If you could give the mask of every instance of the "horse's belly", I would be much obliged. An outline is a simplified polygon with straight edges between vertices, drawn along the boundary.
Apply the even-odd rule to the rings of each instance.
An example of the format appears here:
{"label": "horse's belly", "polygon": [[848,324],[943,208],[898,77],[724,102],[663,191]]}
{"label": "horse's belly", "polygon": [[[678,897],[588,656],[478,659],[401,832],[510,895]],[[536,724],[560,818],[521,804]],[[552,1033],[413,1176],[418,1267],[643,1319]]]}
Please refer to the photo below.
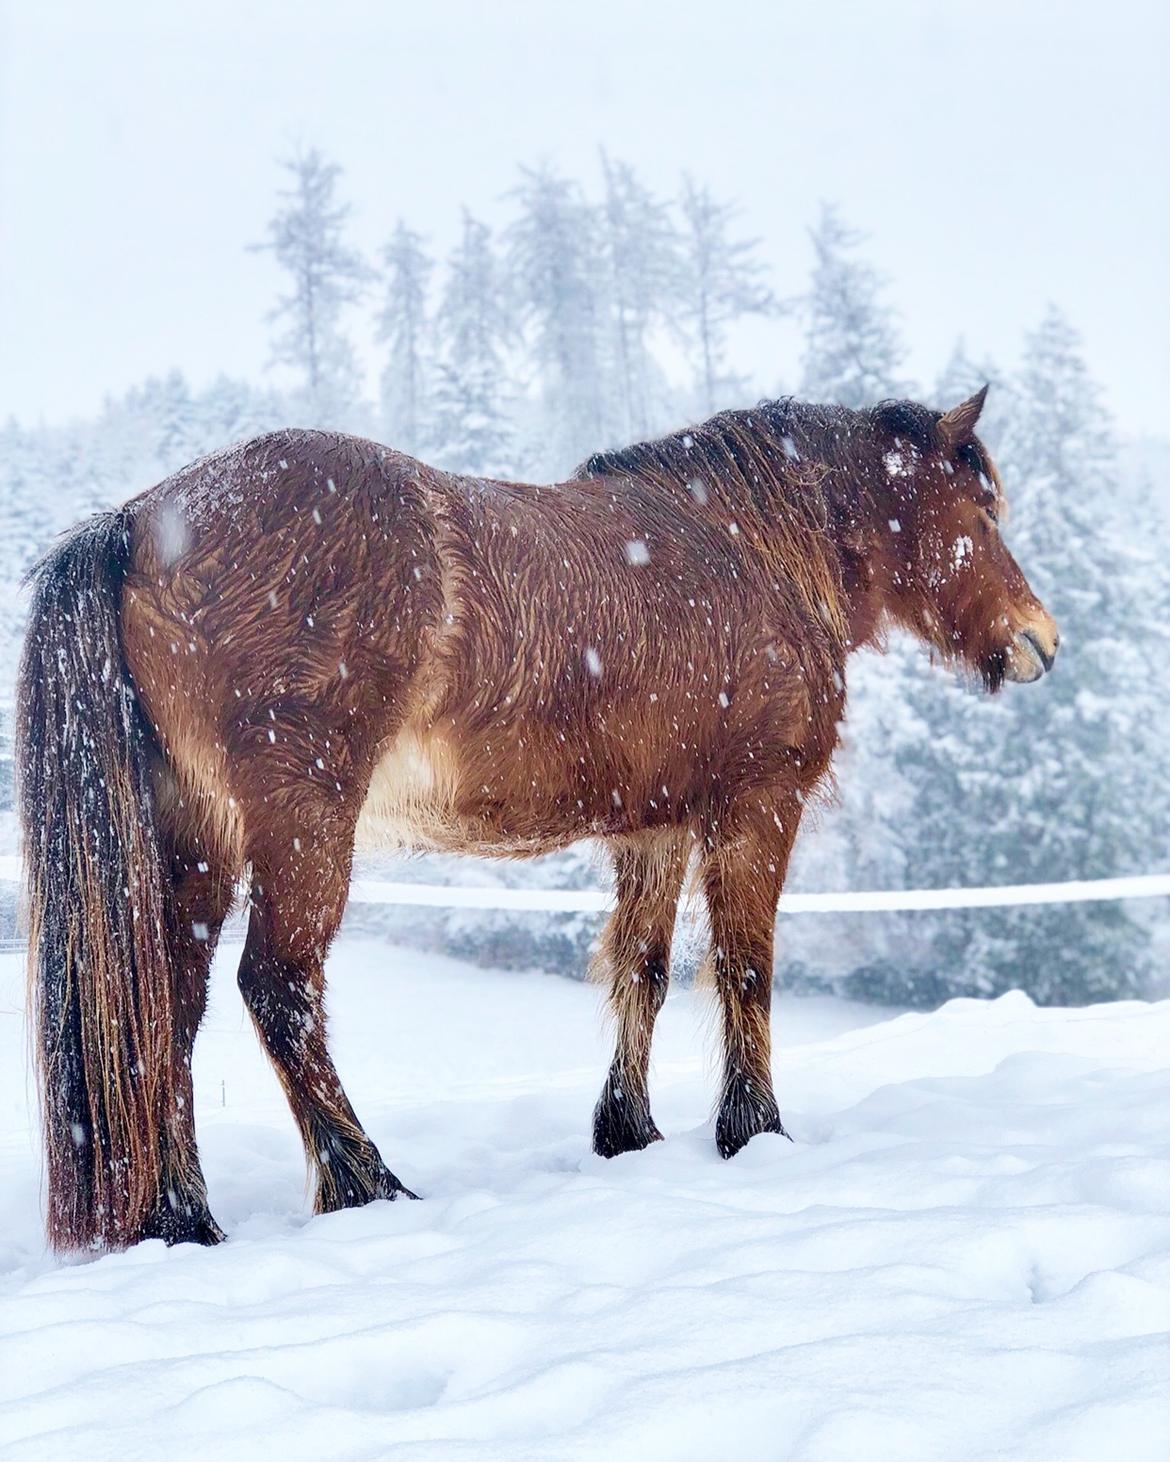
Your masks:
{"label": "horse's belly", "polygon": [[[514,796],[501,802],[489,796],[478,796],[468,784],[454,747],[442,737],[407,729],[400,733],[377,761],[357,823],[355,843],[360,851],[451,852],[510,856],[548,851],[584,835],[575,829],[547,826],[543,818],[520,817],[518,826]],[[511,807],[512,817],[506,816],[505,807]]]}
{"label": "horse's belly", "polygon": [[363,850],[449,851],[455,844],[458,830],[454,807],[458,777],[454,759],[446,743],[433,736],[421,736],[412,731],[403,731],[382,755],[374,769],[356,828],[356,845]]}

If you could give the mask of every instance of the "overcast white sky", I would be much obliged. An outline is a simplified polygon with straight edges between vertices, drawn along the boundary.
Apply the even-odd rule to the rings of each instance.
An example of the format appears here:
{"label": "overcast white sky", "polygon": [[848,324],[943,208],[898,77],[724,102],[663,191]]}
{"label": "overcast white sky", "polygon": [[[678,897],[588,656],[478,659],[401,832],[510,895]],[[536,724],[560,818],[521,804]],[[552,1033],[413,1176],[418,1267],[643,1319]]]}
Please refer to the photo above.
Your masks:
{"label": "overcast white sky", "polygon": [[[89,410],[147,374],[179,365],[198,383],[219,370],[257,376],[267,358],[263,313],[278,286],[273,261],[243,248],[261,236],[279,181],[278,158],[299,143],[314,143],[344,165],[356,240],[373,252],[401,213],[444,247],[465,204],[489,219],[501,217],[518,162],[549,158],[573,174],[595,176],[597,144],[634,163],[664,192],[685,168],[744,205],[744,230],[761,236],[779,294],[798,293],[809,271],[808,224],[825,198],[871,235],[870,256],[888,274],[919,378],[932,380],[959,334],[973,350],[1008,362],[1049,299],[1061,305],[1085,335],[1090,361],[1124,430],[1165,433],[1170,299],[1167,280],[1170,5],[1160,0],[1071,3],[789,0],[598,0],[561,4],[514,0],[363,4],[353,0],[198,0],[198,4],[0,0],[0,414],[52,421]],[[744,333],[737,362],[769,390],[795,381],[797,340],[791,324],[765,323]]]}

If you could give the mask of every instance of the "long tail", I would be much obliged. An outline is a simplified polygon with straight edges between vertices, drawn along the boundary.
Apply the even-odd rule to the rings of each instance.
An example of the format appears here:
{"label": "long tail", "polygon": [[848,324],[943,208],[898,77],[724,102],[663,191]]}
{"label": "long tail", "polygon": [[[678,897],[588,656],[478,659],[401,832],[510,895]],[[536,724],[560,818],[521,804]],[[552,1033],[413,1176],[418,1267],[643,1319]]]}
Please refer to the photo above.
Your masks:
{"label": "long tail", "polygon": [[170,1073],[173,1045],[172,981],[167,951],[165,883],[150,788],[149,758],[153,739],[126,668],[121,635],[121,598],[131,553],[131,514],[126,510],[95,516],[71,532],[31,572],[34,594],[18,683],[17,748],[29,911],[29,973],[47,1160],[47,1224],[50,1242],[57,1249],[120,1247],[135,1240],[160,1195],[160,1149],[176,1101]]}

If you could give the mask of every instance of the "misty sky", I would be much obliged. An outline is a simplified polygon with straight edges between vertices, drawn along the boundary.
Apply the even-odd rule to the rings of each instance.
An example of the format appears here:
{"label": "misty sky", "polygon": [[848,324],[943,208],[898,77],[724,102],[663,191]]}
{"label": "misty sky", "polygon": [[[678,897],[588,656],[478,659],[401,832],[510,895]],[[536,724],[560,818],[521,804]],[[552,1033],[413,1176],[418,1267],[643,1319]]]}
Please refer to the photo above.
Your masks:
{"label": "misty sky", "polygon": [[[1089,358],[1123,430],[1164,434],[1170,312],[1167,278],[1170,9],[1162,0],[1111,0],[1111,4],[972,3],[680,0],[667,4],[438,0],[426,5],[274,0],[75,4],[0,0],[0,415],[54,421],[96,409],[103,396],[178,364],[199,384],[218,371],[258,377],[268,356],[264,314],[279,284],[273,260],[243,247],[262,236],[280,178],[277,160],[300,144],[316,144],[345,167],[356,241],[372,253],[403,214],[441,250],[453,239],[462,203],[491,221],[504,216],[517,162],[545,159],[594,182],[598,144],[633,163],[664,193],[684,168],[743,205],[743,230],[761,236],[777,294],[792,297],[806,285],[810,254],[806,230],[822,200],[834,200],[870,238],[868,254],[889,276],[918,379],[931,381],[960,334],[972,351],[1011,364],[1023,332],[1055,300],[1084,334]],[[799,340],[793,323],[767,321],[740,332],[734,361],[765,391],[797,384]]]}

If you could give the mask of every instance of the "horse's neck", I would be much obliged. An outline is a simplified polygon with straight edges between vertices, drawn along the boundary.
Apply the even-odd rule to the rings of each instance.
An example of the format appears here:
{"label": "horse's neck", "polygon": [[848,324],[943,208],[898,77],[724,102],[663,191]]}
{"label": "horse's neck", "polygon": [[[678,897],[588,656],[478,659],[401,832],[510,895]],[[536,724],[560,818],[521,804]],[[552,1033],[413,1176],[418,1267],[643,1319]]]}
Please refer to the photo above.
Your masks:
{"label": "horse's neck", "polygon": [[846,504],[835,504],[830,510],[830,535],[834,541],[840,565],[850,650],[872,645],[880,636],[885,625],[891,566],[877,550],[878,537],[873,520],[879,509],[863,492]]}

